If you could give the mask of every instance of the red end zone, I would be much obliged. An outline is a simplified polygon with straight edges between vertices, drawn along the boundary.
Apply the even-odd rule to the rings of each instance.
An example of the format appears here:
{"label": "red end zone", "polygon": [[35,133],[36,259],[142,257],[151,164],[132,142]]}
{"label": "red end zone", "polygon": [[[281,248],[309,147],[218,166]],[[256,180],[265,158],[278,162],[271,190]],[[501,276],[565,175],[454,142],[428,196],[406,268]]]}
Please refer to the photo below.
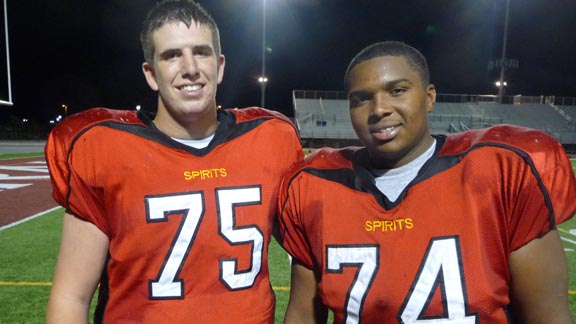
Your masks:
{"label": "red end zone", "polygon": [[48,171],[44,157],[21,158],[0,160],[0,227],[5,226],[55,207],[59,205],[52,198],[52,186],[50,182]]}

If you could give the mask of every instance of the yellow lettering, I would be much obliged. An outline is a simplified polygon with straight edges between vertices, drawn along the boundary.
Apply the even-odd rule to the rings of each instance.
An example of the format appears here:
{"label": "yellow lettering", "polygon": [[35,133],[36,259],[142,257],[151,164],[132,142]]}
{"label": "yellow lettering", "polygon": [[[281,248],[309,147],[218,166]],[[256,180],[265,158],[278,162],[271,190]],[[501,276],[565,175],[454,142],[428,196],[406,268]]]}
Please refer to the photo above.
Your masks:
{"label": "yellow lettering", "polygon": [[372,222],[370,221],[366,221],[365,224],[365,230],[368,231],[373,231]]}
{"label": "yellow lettering", "polygon": [[204,179],[211,178],[211,174],[210,170],[203,170],[199,171],[201,172],[201,179],[204,180]]}
{"label": "yellow lettering", "polygon": [[405,220],[406,228],[408,229],[412,229],[414,227],[413,222],[414,221],[410,218],[406,218]]}
{"label": "yellow lettering", "polygon": [[392,221],[385,221],[385,229],[384,227],[383,231],[394,231],[395,229],[394,222]]}
{"label": "yellow lettering", "polygon": [[365,231],[373,232],[378,230],[379,228],[381,232],[393,232],[411,229],[414,227],[413,219],[409,218],[401,218],[403,219],[389,220],[382,221],[380,220],[371,221],[369,220],[365,221],[364,225],[365,227]]}
{"label": "yellow lettering", "polygon": [[227,170],[224,168],[211,168],[213,169],[208,169],[194,170],[184,171],[183,176],[184,174],[184,179],[188,181],[193,180],[198,180],[196,179],[203,180],[217,178],[222,177],[226,177],[227,175]]}

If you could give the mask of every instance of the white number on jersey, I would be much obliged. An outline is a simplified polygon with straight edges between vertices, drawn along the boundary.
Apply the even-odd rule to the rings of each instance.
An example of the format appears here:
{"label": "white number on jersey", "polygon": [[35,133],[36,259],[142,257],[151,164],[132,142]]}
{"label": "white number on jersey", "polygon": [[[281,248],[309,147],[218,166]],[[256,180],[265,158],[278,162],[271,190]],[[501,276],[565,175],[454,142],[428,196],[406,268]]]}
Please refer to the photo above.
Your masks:
{"label": "white number on jersey", "polygon": [[[476,316],[466,313],[467,297],[461,264],[461,258],[458,237],[432,238],[425,255],[418,274],[399,312],[399,318],[403,323],[426,324],[446,324],[450,323],[463,324],[475,324],[477,320]],[[372,284],[379,267],[379,247],[375,245],[328,245],[326,253],[327,273],[342,273],[342,266],[352,266],[360,268],[349,288],[345,304],[346,313],[344,320],[346,324],[360,323],[363,306],[367,294]],[[441,318],[424,318],[426,308],[433,296],[436,288],[441,286],[446,315]]]}
{"label": "white number on jersey", "polygon": [[[148,222],[165,222],[170,215],[183,214],[180,227],[176,234],[164,263],[161,268],[156,279],[149,281],[149,294],[151,299],[182,299],[184,295],[184,284],[179,275],[188,254],[193,245],[194,239],[205,212],[204,196],[203,192],[194,192],[192,193],[145,197]],[[261,203],[261,186],[255,187],[216,189],[217,211],[220,235],[232,245],[252,244],[251,268],[244,272],[236,272],[237,259],[220,260],[220,278],[230,290],[237,290],[251,287],[260,271],[262,263],[262,252],[264,241],[263,235],[256,225],[246,226],[239,228],[235,227],[235,215],[234,211],[236,207]]]}
{"label": "white number on jersey", "polygon": [[372,284],[375,275],[379,267],[379,247],[375,245],[356,245],[336,246],[328,245],[326,254],[327,262],[327,273],[342,273],[343,267],[348,266],[359,268],[348,292],[345,305],[346,313],[344,322],[347,324],[357,323],[361,323],[361,313],[366,295]]}
{"label": "white number on jersey", "polygon": [[244,272],[236,272],[237,259],[225,260],[220,260],[220,277],[230,290],[244,289],[252,286],[256,277],[260,272],[264,240],[263,235],[256,226],[236,227],[234,211],[237,205],[243,206],[261,203],[261,191],[259,187],[251,188],[229,189],[223,189],[217,190],[217,199],[219,206],[219,210],[218,214],[220,226],[220,233],[231,245],[248,244],[252,244],[252,255],[251,266],[249,270]]}
{"label": "white number on jersey", "polygon": [[[458,237],[433,238],[429,245],[418,275],[410,290],[410,293],[405,300],[403,308],[400,311],[403,323],[423,323],[438,324],[443,323],[476,324],[476,316],[472,315],[467,315],[466,309],[467,301],[467,297],[461,264],[460,246]],[[426,307],[433,295],[435,287],[441,287],[444,301],[446,315],[442,318],[426,319],[422,317]]]}

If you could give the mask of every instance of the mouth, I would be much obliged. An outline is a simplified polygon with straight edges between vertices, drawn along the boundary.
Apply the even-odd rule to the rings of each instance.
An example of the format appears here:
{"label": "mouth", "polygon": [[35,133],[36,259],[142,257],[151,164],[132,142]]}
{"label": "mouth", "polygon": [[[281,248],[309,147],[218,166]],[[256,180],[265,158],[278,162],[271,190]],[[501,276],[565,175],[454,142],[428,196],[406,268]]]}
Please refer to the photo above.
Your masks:
{"label": "mouth", "polygon": [[179,87],[179,90],[183,91],[185,93],[192,93],[196,91],[198,91],[204,87],[204,85],[200,84],[195,84],[191,85],[186,85]]}
{"label": "mouth", "polygon": [[394,126],[390,126],[373,128],[370,131],[372,135],[376,139],[384,141],[393,139],[399,133],[400,129],[400,125],[392,125]]}

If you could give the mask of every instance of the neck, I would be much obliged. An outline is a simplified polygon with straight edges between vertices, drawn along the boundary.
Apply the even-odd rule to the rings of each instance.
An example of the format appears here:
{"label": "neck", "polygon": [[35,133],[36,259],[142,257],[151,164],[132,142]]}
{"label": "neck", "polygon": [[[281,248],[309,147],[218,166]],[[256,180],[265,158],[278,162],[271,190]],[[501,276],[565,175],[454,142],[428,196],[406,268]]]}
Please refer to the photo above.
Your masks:
{"label": "neck", "polygon": [[369,162],[372,168],[387,170],[401,167],[413,161],[426,152],[434,143],[435,139],[430,135],[428,135],[415,147],[406,152],[384,153],[386,152],[372,151],[368,150],[369,156]]}
{"label": "neck", "polygon": [[154,121],[154,123],[158,129],[167,135],[173,138],[184,139],[203,139],[215,133],[218,125],[216,110],[211,110],[201,115],[195,114],[189,114],[181,116],[174,116],[166,111],[159,109]]}

